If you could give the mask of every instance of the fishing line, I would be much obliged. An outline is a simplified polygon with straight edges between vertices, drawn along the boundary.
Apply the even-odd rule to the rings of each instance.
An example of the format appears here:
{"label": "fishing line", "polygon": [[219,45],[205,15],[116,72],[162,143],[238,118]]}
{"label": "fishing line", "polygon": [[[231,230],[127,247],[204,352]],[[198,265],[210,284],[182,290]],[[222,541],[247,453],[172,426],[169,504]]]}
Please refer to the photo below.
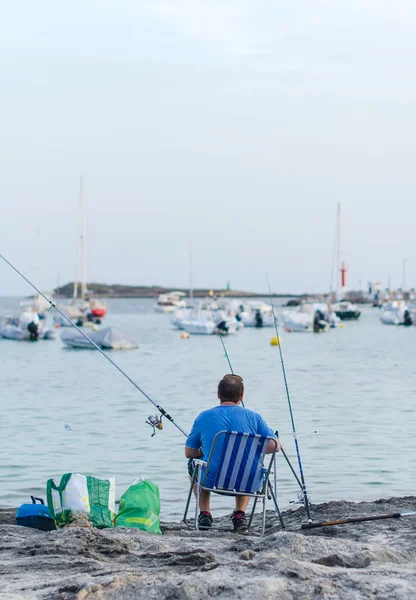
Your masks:
{"label": "fishing line", "polygon": [[[232,375],[235,375],[231,362],[230,358],[225,345],[222,334],[218,334],[224,351],[224,355],[227,360],[230,370]],[[216,322],[214,312],[211,304],[210,303],[210,308],[214,321],[215,322]],[[244,402],[242,399],[242,406],[245,407]]]}
{"label": "fishing line", "polygon": [[167,413],[165,409],[154,401],[123,369],[119,366],[87,335],[68,317],[49,299],[24,275],[11,263],[1,254],[0,257],[8,265],[24,280],[42,297],[47,301],[50,306],[49,308],[53,308],[73,327],[99,351],[123,376],[154,405],[161,415],[171,422],[181,433],[187,437],[187,433],[177,424],[171,415]]}
{"label": "fishing line", "polygon": [[293,435],[295,443],[299,469],[303,495],[303,499],[309,522],[312,522],[309,501],[306,486],[303,470],[298,441],[294,419],[290,395],[287,379],[280,339],[276,315],[272,297],[271,289],[267,270],[266,275],[270,298],[276,335],[278,340],[278,345],[282,369],[286,393],[289,409]]}

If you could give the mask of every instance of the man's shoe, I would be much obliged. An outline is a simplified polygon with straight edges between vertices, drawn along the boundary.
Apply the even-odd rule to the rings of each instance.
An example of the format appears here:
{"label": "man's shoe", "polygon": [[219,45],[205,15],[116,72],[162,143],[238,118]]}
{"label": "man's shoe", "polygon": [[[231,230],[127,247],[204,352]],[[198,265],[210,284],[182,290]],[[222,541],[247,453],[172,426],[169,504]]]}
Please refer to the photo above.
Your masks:
{"label": "man's shoe", "polygon": [[248,527],[247,520],[245,512],[241,511],[234,511],[231,518],[232,518],[233,525],[234,529],[234,532],[239,533],[241,533],[247,531]]}
{"label": "man's shoe", "polygon": [[198,528],[201,530],[205,530],[210,529],[212,525],[213,519],[210,513],[206,511],[201,511],[198,517]]}

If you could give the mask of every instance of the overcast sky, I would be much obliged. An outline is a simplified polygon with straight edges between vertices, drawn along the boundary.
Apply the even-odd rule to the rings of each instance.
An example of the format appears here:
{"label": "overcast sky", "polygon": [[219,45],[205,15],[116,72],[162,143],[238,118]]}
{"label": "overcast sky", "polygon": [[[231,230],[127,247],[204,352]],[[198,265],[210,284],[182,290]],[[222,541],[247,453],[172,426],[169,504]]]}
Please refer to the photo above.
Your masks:
{"label": "overcast sky", "polygon": [[[266,291],[265,269],[276,292],[326,291],[330,284],[337,201],[342,202],[342,251],[349,270],[348,287],[355,288],[371,279],[402,285],[402,259],[408,259],[407,284],[416,285],[415,114],[416,1],[412,0],[95,0],[2,0],[0,7],[0,143],[1,251],[30,277],[35,277],[36,231],[40,228],[40,286],[46,289],[74,278],[79,177],[83,173],[88,211],[88,281],[186,286],[189,280],[188,247],[192,245],[195,286],[222,287],[229,281],[234,289]],[[6,265],[0,265],[0,295],[25,294],[29,290]]]}

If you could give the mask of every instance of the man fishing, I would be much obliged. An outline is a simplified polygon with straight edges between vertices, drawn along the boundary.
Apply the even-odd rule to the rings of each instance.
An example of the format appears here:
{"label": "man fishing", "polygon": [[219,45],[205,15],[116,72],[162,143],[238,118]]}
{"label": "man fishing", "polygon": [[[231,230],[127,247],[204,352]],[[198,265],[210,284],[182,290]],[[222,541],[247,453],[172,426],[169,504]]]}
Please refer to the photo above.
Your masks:
{"label": "man fishing", "polygon": [[[193,467],[192,459],[200,458],[207,461],[215,435],[221,431],[233,431],[241,433],[247,433],[258,434],[262,436],[276,438],[275,434],[259,414],[241,406],[244,394],[244,387],[243,380],[239,375],[230,374],[223,377],[218,386],[218,397],[220,404],[199,414],[194,423],[185,445],[185,456],[189,459],[188,468],[191,478],[193,474]],[[248,496],[235,496],[235,509],[232,516],[234,531],[243,533],[247,528],[247,521],[245,512],[250,499]],[[201,488],[199,505],[200,513],[198,519],[198,528],[203,529],[210,529],[213,520],[210,510],[210,491]],[[212,457],[211,467],[216,471],[220,451]],[[274,441],[270,441],[266,453],[273,453],[276,447]],[[277,451],[280,451],[280,444],[277,439]]]}

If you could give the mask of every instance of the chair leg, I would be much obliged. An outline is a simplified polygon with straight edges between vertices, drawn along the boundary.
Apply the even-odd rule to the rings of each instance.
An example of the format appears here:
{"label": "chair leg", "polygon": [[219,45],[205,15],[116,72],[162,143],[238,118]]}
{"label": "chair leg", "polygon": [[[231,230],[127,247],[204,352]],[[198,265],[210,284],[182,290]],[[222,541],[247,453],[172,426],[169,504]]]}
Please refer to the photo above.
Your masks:
{"label": "chair leg", "polygon": [[201,481],[202,470],[198,464],[196,468],[197,470],[197,486],[196,497],[195,516],[195,520],[194,524],[196,530],[199,530],[198,525],[198,519],[199,501],[200,497]]}
{"label": "chair leg", "polygon": [[285,526],[276,498],[275,493],[269,481],[269,490],[275,507],[276,513],[280,521],[282,528],[285,528]]}
{"label": "chair leg", "polygon": [[188,494],[187,501],[184,514],[183,521],[185,524],[189,508],[191,497],[192,497],[193,489],[195,483],[196,475],[195,470],[194,472],[190,486],[190,489]]}
{"label": "chair leg", "polygon": [[261,536],[264,536],[265,530],[266,511],[266,493],[263,498],[263,504],[262,521],[261,532]]}
{"label": "chair leg", "polygon": [[250,530],[251,526],[255,511],[256,506],[258,499],[258,497],[256,497],[254,501],[253,506],[250,517],[247,530],[248,531]]}

